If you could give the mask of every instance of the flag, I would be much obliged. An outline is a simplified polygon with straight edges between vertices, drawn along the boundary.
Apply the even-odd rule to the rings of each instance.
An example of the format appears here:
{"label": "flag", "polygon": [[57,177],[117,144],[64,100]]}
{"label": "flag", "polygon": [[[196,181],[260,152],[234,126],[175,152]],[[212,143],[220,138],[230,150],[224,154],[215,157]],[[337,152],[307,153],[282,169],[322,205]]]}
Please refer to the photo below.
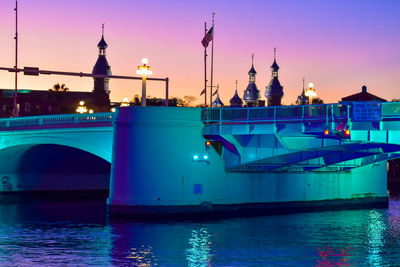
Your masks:
{"label": "flag", "polygon": [[200,95],[200,96],[204,94],[205,94],[206,90],[207,89],[203,89]]}
{"label": "flag", "polygon": [[213,38],[213,27],[215,26],[212,26],[204,37],[201,42],[203,44],[204,48],[207,48],[209,43]]}

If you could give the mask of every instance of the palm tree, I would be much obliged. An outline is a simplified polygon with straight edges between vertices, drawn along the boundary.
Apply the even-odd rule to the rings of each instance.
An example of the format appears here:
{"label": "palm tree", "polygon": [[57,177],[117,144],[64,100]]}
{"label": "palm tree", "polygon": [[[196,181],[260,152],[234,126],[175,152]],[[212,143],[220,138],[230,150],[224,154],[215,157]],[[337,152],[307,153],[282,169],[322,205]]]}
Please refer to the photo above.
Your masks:
{"label": "palm tree", "polygon": [[49,89],[49,91],[56,92],[65,92],[69,91],[69,88],[66,87],[64,83],[60,85],[60,83],[57,83],[56,85],[55,83],[51,89]]}

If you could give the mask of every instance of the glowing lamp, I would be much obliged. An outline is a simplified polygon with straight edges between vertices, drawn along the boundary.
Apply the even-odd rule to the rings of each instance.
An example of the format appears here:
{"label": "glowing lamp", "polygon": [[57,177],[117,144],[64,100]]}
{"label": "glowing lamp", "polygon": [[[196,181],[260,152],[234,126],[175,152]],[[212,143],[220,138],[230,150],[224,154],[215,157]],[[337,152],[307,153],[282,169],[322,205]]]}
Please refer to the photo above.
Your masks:
{"label": "glowing lamp", "polygon": [[150,75],[152,74],[151,67],[146,65],[147,63],[148,65],[148,60],[147,58],[143,58],[142,60],[142,64],[144,65],[138,66],[138,70],[135,72],[139,75],[144,76]]}
{"label": "glowing lamp", "polygon": [[198,160],[198,155],[193,155],[193,160]]}
{"label": "glowing lamp", "polygon": [[211,141],[206,141],[206,145],[207,147],[211,145]]}
{"label": "glowing lamp", "polygon": [[146,65],[148,64],[148,58],[143,58],[142,60],[142,64],[144,65],[138,66],[138,70],[136,72],[137,74],[142,76],[142,101],[141,105],[144,106],[146,106],[146,76],[150,75],[152,74],[151,67]]}
{"label": "glowing lamp", "polygon": [[112,109],[111,107],[111,112],[116,112],[116,108],[114,106]]}
{"label": "glowing lamp", "polygon": [[208,159],[208,155],[204,155],[203,157],[205,161],[206,160]]}
{"label": "glowing lamp", "polygon": [[324,132],[325,135],[329,135],[329,130],[327,128]]}
{"label": "glowing lamp", "polygon": [[87,108],[83,105],[85,104],[84,101],[80,101],[79,104],[80,105],[76,108],[76,112],[79,113],[83,114],[84,113],[88,112]]}
{"label": "glowing lamp", "polygon": [[348,129],[345,130],[345,135],[348,136],[350,136],[350,130]]}
{"label": "glowing lamp", "polygon": [[308,97],[315,97],[317,95],[315,91],[315,89],[311,88],[309,88],[305,90],[305,95]]}
{"label": "glowing lamp", "polygon": [[90,115],[91,114],[94,112],[91,108],[89,111]]}

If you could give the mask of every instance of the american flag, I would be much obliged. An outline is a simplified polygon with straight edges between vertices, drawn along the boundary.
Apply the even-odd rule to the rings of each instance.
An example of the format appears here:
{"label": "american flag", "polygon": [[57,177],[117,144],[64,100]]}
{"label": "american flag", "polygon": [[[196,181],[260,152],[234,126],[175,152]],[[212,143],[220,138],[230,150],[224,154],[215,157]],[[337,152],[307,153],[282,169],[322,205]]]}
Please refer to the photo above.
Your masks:
{"label": "american flag", "polygon": [[212,26],[204,37],[201,42],[205,48],[207,48],[209,43],[213,38],[213,27],[215,26]]}

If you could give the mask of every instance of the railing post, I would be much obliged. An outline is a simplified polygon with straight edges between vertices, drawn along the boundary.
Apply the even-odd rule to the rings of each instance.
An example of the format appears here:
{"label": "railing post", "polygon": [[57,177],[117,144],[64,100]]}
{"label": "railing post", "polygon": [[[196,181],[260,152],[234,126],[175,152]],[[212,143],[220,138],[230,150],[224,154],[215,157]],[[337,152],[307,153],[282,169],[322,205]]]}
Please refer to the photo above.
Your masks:
{"label": "railing post", "polygon": [[349,123],[350,119],[350,104],[347,104],[347,120]]}
{"label": "railing post", "polygon": [[10,119],[6,121],[6,128],[10,128],[10,122],[11,120]]}
{"label": "railing post", "polygon": [[328,127],[329,123],[329,105],[326,105],[326,110],[325,108],[326,116],[326,127]]}
{"label": "railing post", "polygon": [[73,118],[73,122],[74,124],[78,124],[78,117],[77,116],[79,115],[74,115]]}

